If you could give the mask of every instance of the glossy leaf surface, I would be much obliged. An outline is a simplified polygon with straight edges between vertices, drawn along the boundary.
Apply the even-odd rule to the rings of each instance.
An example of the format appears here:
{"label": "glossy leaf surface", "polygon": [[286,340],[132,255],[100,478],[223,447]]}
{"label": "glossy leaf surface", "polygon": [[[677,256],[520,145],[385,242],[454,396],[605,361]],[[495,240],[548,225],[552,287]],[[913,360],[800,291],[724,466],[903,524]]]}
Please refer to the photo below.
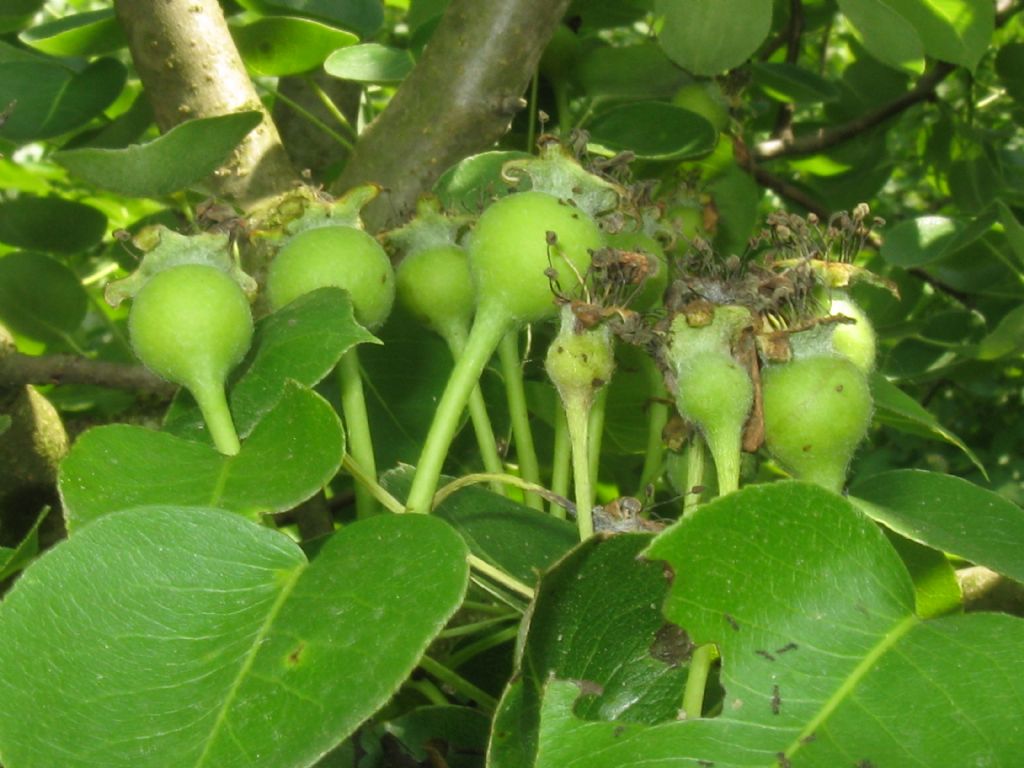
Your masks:
{"label": "glossy leaf surface", "polygon": [[604,154],[615,154],[626,149],[633,151],[637,157],[646,159],[677,160],[708,154],[714,147],[719,134],[707,120],[691,111],[660,102],[638,102],[620,106],[601,115],[588,125],[591,149]]}
{"label": "glossy leaf surface", "polygon": [[[1024,728],[1015,713],[1024,691],[1024,681],[1012,671],[1024,660],[1024,621],[1007,616],[978,614],[923,621],[914,615],[914,593],[902,563],[876,526],[839,496],[802,484],[786,482],[748,488],[710,504],[657,538],[645,554],[668,562],[676,575],[664,610],[667,618],[687,629],[696,643],[715,642],[722,654],[721,683],[725,691],[722,713],[712,718],[647,726],[585,721],[571,710],[579,692],[572,683],[554,682],[548,687],[542,715],[537,768],[657,766],[693,766],[703,759],[717,766],[831,768],[841,765],[1013,765],[1024,743]],[[972,664],[949,664],[970,647]]]}
{"label": "glossy leaf surface", "polygon": [[260,74],[272,76],[281,76],[305,72],[318,67],[331,52],[357,42],[358,38],[351,33],[308,19],[276,16],[262,18],[248,24],[231,28],[232,35],[247,66]]}
{"label": "glossy leaf surface", "polygon": [[658,42],[670,58],[680,66],[694,74],[712,76],[739,65],[758,48],[769,32],[772,16],[772,0],[717,0],[713,3],[696,0],[656,0],[655,11],[662,25],[658,35]]}
{"label": "glossy leaf surface", "polygon": [[869,477],[850,488],[856,504],[868,514],[904,536],[937,549],[955,554],[1024,582],[1024,510],[997,494],[957,477],[918,470],[896,470]]}
{"label": "glossy leaf surface", "polygon": [[224,456],[211,447],[161,432],[123,424],[97,427],[80,436],[61,466],[59,484],[69,530],[74,531],[93,519],[116,510],[145,505],[174,504],[215,507],[253,516],[290,509],[320,489],[338,471],[344,451],[344,433],[332,407],[315,393],[292,382],[285,390],[278,404],[260,422],[244,442],[237,456]]}
{"label": "glossy leaf surface", "polygon": [[382,516],[347,528],[329,538],[312,562],[284,535],[218,510],[177,507],[150,507],[111,514],[82,530],[32,565],[0,606],[0,756],[8,768],[29,768],[42,765],[164,768],[168,765],[217,768],[309,766],[388,700],[461,601],[468,577],[464,544],[444,523],[425,516]]}

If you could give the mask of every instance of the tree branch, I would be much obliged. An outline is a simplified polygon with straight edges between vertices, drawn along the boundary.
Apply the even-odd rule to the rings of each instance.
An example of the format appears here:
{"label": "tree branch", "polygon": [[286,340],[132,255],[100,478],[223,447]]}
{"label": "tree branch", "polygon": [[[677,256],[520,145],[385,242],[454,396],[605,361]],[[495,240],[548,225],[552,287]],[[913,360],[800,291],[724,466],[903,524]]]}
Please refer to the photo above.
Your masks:
{"label": "tree branch", "polygon": [[758,144],[753,152],[756,161],[814,154],[852,139],[918,103],[932,98],[936,88],[956,67],[940,61],[921,77],[915,86],[892,101],[845,124],[819,130],[811,134],[790,138],[771,139]]}
{"label": "tree branch", "polygon": [[14,352],[0,354],[0,390],[28,385],[61,384],[86,384],[146,393],[169,400],[177,389],[174,385],[162,380],[141,366],[95,360],[71,355],[32,356]]}
{"label": "tree branch", "polygon": [[420,194],[428,189],[444,170],[463,157],[486,149],[505,133],[512,116],[521,106],[521,97],[534,73],[541,54],[568,5],[570,0],[452,0],[413,72],[405,80],[386,109],[363,133],[347,166],[337,184],[336,192],[371,181],[381,185],[385,192],[364,211],[368,227],[373,231],[399,223],[412,211]]}
{"label": "tree branch", "polygon": [[242,142],[227,165],[216,172],[211,182],[217,193],[246,204],[286,190],[297,182],[275,127],[257,95],[231,37],[218,0],[161,0],[157,2],[140,2],[136,0],[115,0],[116,13],[127,36],[132,58],[153,108],[158,127],[164,131],[188,119],[216,116],[247,110],[261,111],[265,119]]}

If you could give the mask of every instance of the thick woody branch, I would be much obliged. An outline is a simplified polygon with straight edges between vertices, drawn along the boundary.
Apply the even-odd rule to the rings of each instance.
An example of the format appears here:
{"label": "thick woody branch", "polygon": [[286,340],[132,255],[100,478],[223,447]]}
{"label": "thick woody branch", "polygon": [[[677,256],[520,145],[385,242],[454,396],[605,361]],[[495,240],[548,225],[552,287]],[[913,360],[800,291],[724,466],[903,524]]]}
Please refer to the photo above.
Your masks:
{"label": "thick woody branch", "polygon": [[522,105],[521,97],[534,73],[541,54],[568,5],[568,0],[453,0],[418,63],[379,118],[366,129],[337,185],[338,191],[372,181],[384,187],[384,194],[365,211],[368,226],[375,230],[394,225],[411,212],[419,195],[428,189],[446,168],[465,156],[487,149],[507,130],[511,118]]}
{"label": "thick woody branch", "polygon": [[264,119],[242,142],[227,165],[219,170],[211,181],[216,193],[246,204],[288,189],[297,179],[284,151],[275,126],[260,101],[231,37],[218,0],[160,0],[154,3],[135,0],[115,0],[117,15],[127,35],[132,58],[153,108],[158,127],[164,131],[188,119],[216,116],[247,110],[263,111]]}
{"label": "thick woody branch", "polygon": [[156,376],[141,366],[94,360],[71,355],[32,356],[14,352],[0,355],[0,390],[32,385],[58,384],[86,384],[145,393],[169,400],[177,388]]}

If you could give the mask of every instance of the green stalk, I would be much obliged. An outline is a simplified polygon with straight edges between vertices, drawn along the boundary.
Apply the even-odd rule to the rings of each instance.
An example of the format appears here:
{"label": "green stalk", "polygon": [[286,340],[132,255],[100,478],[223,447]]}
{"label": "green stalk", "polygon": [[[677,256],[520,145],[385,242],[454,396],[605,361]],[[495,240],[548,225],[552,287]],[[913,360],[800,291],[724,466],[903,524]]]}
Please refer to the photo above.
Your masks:
{"label": "green stalk", "polygon": [[572,397],[564,402],[569,436],[571,444],[572,463],[578,528],[581,540],[585,540],[592,536],[594,531],[592,512],[593,496],[591,477],[589,447],[589,404],[586,397]]}
{"label": "green stalk", "polygon": [[501,339],[509,331],[512,321],[503,315],[482,307],[478,312],[461,357],[456,362],[450,375],[422,449],[406,505],[410,512],[429,513],[447,453],[459,424],[463,410],[487,363]]}
{"label": "green stalk", "polygon": [[443,664],[425,655],[420,659],[419,666],[426,672],[456,692],[476,702],[484,712],[493,714],[497,706],[497,700],[493,697]]}
{"label": "green stalk", "polygon": [[693,514],[700,503],[701,494],[691,492],[694,487],[702,485],[705,471],[705,463],[704,440],[699,434],[695,432],[689,446],[687,456],[687,468],[684,492],[683,515],[687,517]]}
{"label": "green stalk", "polygon": [[233,422],[223,387],[220,383],[215,385],[189,387],[190,391],[196,400],[215,446],[220,453],[229,456],[238,455],[240,448],[240,443]]}
{"label": "green stalk", "polygon": [[[347,451],[363,471],[367,475],[376,481],[377,475],[371,434],[366,407],[361,373],[356,348],[352,347],[343,355],[337,367],[340,389],[340,396],[348,439]],[[355,482],[356,517],[362,519],[377,514],[380,510],[372,493],[363,483]]]}
{"label": "green stalk", "polygon": [[600,459],[608,393],[608,387],[603,387],[595,393],[590,407],[588,440],[589,440],[588,456],[590,473],[590,482],[592,487],[596,487],[598,479],[600,464]]}
{"label": "green stalk", "polygon": [[742,428],[737,429],[721,430],[718,435],[704,436],[714,461],[718,485],[718,495],[723,496],[738,489],[741,464],[742,436]]}
{"label": "green stalk", "polygon": [[[561,497],[567,497],[569,488],[571,451],[567,421],[564,408],[559,400],[556,404],[552,469],[552,492]],[[555,518],[566,519],[566,510],[561,504],[551,502],[550,512]]]}
{"label": "green stalk", "polygon": [[[498,450],[493,428],[481,388],[477,382],[470,394],[468,404],[468,409],[485,471],[495,474],[504,473],[504,465]],[[451,328],[444,334],[445,340],[449,347],[454,361],[459,361],[467,344],[466,332]],[[494,492],[505,495],[504,488],[501,484],[495,482],[490,485]]]}
{"label": "green stalk", "polygon": [[706,686],[713,657],[713,646],[709,644],[697,648],[692,654],[688,670],[688,675],[684,691],[682,709],[686,719],[696,719],[701,717]]}
{"label": "green stalk", "polygon": [[[517,459],[522,477],[529,482],[540,484],[539,464],[529,421],[529,414],[526,402],[522,364],[519,356],[518,341],[518,329],[504,335],[498,344],[498,354],[504,378]],[[523,497],[527,506],[540,510],[544,509],[542,499],[534,493],[528,493]]]}
{"label": "green stalk", "polygon": [[649,484],[655,481],[665,463],[665,448],[663,432],[669,418],[669,409],[666,402],[667,392],[660,372],[650,357],[645,355],[641,358],[650,384],[647,428],[647,443],[637,496],[642,496]]}

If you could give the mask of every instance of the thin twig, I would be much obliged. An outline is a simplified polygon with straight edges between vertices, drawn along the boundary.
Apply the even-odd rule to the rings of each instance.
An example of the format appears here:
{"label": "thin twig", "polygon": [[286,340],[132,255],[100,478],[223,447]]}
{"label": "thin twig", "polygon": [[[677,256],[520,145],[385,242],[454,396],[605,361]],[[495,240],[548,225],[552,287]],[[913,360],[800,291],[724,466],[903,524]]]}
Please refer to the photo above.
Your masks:
{"label": "thin twig", "polygon": [[40,356],[34,356],[13,352],[0,355],[0,389],[27,385],[68,384],[85,384],[139,392],[155,396],[163,400],[170,400],[177,390],[176,386],[158,377],[142,366],[90,359],[74,355],[60,354]]}

